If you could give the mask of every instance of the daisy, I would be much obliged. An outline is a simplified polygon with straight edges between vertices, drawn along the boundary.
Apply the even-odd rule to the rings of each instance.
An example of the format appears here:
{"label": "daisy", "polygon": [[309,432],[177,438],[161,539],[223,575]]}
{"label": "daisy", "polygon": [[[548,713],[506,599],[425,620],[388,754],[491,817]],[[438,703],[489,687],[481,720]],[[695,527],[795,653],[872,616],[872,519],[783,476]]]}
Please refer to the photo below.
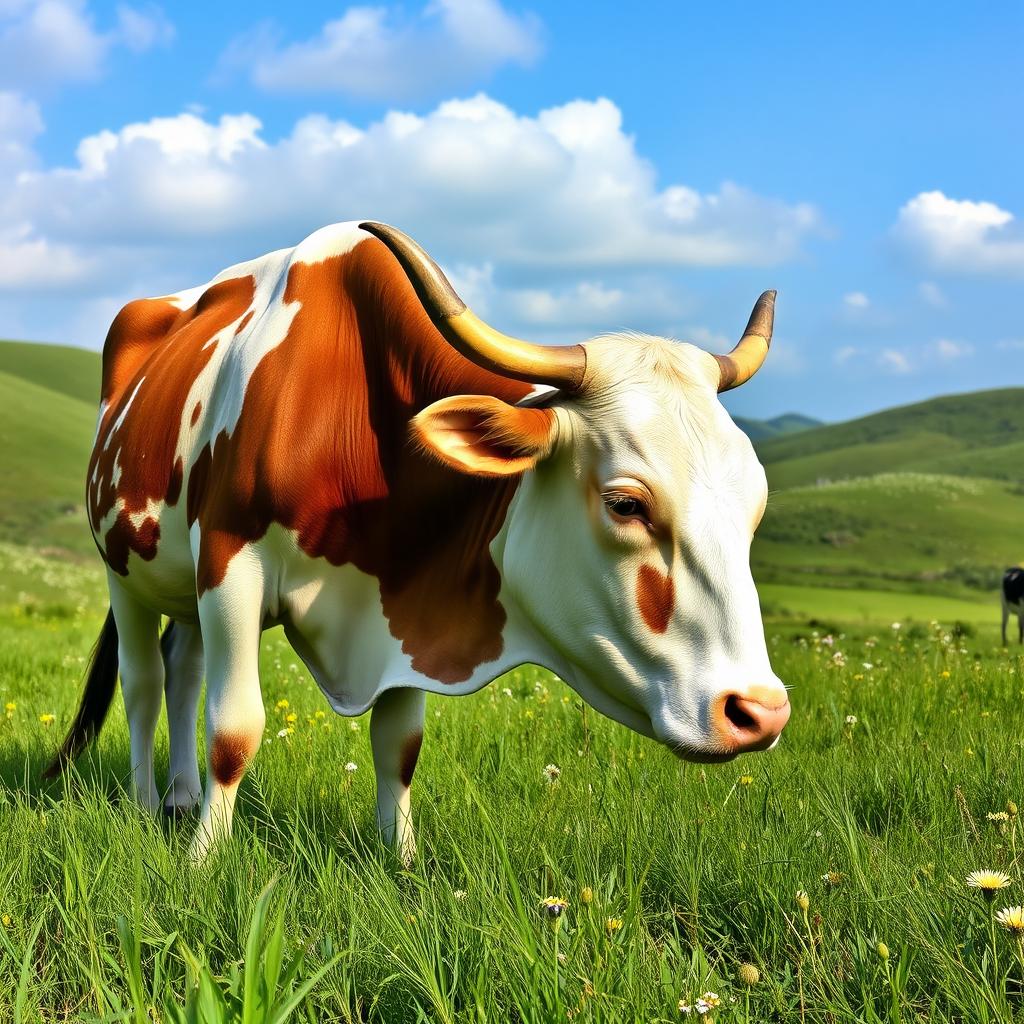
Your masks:
{"label": "daisy", "polygon": [[1004,873],[987,869],[982,869],[970,872],[966,878],[966,883],[969,888],[979,889],[984,898],[988,900],[993,899],[997,891],[1009,885],[1011,881],[1009,876]]}
{"label": "daisy", "polygon": [[1024,939],[1024,907],[1020,906],[1014,906],[1005,908],[996,913],[995,917],[997,922],[1006,930],[1010,932],[1019,939]]}
{"label": "daisy", "polygon": [[543,774],[548,783],[552,783],[557,782],[561,774],[561,770],[556,764],[547,764],[543,770]]}

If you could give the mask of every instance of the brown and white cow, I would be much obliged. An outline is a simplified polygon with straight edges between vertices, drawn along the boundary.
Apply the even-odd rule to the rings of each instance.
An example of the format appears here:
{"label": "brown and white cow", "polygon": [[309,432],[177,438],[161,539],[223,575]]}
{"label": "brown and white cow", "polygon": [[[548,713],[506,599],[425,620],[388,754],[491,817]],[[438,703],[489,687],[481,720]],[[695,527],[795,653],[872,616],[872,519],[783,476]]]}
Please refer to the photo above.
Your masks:
{"label": "brown and white cow", "polygon": [[[766,505],[766,479],[750,444],[721,406],[717,393],[744,382],[762,364],[771,338],[774,292],[761,295],[741,341],[730,356],[712,356],[692,346],[639,335],[604,336],[568,348],[545,348],[502,335],[472,315],[428,256],[400,230],[372,222],[330,225],[291,248],[227,269],[207,285],[173,296],[132,302],[116,317],[105,344],[99,422],[87,480],[88,518],[107,569],[111,604],[75,722],[51,772],[73,759],[103,722],[120,671],[130,733],[134,796],[149,809],[160,805],[153,769],[153,737],[165,691],[171,744],[166,810],[188,810],[201,800],[195,729],[201,678],[206,677],[207,780],[193,856],[229,832],[237,786],[262,739],[266,720],[257,667],[261,632],[278,623],[337,713],[356,716],[370,708],[380,830],[407,861],[415,851],[408,793],[422,738],[425,692],[466,695],[525,661],[549,667],[599,711],[691,760],[717,761],[774,745],[789,716],[788,696],[769,663],[749,561],[749,543]],[[160,643],[160,616],[173,620]]]}

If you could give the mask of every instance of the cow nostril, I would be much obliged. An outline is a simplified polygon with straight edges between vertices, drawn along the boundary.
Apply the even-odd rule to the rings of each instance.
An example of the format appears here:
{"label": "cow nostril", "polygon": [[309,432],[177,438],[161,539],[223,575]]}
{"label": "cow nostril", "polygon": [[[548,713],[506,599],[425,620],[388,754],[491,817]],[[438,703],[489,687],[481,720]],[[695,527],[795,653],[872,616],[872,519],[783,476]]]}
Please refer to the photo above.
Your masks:
{"label": "cow nostril", "polygon": [[756,731],[760,728],[757,719],[742,707],[741,700],[737,695],[733,694],[728,696],[725,702],[723,711],[726,718],[738,731]]}

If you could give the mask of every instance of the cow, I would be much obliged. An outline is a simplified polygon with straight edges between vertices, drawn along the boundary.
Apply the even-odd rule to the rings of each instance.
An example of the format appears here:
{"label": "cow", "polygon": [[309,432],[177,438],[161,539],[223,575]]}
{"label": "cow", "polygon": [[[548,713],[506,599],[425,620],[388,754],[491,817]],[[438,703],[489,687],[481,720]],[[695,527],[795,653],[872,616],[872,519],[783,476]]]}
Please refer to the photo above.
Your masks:
{"label": "cow", "polygon": [[1002,645],[1007,646],[1007,624],[1011,611],[1017,615],[1018,623],[1019,642],[1024,645],[1024,568],[1018,566],[1009,568],[1004,572],[1001,591],[1002,623]]}
{"label": "cow", "polygon": [[[760,295],[740,342],[728,356],[638,333],[611,335],[553,348],[504,335],[471,312],[427,253],[401,231],[375,221],[323,227],[296,246],[227,269],[198,289],[128,303],[114,320],[104,344],[98,425],[87,474],[87,517],[107,574],[110,601],[76,717],[48,773],[53,776],[78,755],[101,727],[120,675],[130,737],[132,794],[146,809],[180,815],[202,807],[190,854],[197,861],[230,833],[237,786],[263,739],[266,718],[257,665],[261,633],[278,624],[335,711],[351,717],[369,711],[380,832],[407,864],[416,852],[409,792],[423,734],[425,693],[467,695],[524,662],[548,667],[596,710],[692,761],[718,762],[775,745],[791,713],[786,689],[771,668],[749,561],[750,543],[766,504],[766,477],[749,441],[721,406],[718,393],[743,383],[763,364],[772,336],[775,292]],[[162,799],[154,780],[153,748],[162,695],[167,699],[170,775]],[[196,720],[205,675],[206,791],[197,766]]]}

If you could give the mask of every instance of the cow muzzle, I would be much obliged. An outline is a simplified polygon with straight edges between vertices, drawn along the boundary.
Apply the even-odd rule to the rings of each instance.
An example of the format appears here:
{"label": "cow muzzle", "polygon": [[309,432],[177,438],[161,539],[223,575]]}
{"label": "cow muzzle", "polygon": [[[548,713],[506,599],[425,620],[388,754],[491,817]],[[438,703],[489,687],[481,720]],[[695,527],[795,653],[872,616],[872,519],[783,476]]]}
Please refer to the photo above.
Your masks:
{"label": "cow muzzle", "polygon": [[779,738],[789,719],[791,710],[785,689],[773,687],[753,687],[745,692],[727,692],[718,697],[711,709],[711,726],[721,739],[724,749],[733,755],[748,752],[766,750],[773,746]]}

